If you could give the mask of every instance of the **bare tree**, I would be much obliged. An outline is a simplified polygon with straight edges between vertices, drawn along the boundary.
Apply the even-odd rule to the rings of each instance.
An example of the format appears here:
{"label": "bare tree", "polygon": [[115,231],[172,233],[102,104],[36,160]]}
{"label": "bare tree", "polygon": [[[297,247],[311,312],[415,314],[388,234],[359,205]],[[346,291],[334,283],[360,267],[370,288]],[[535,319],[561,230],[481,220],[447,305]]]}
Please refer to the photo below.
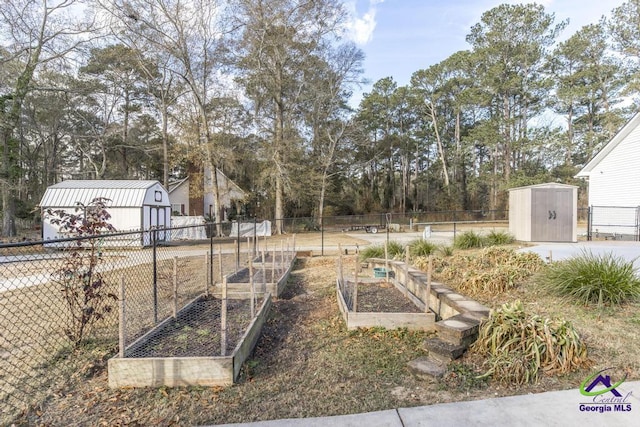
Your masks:
{"label": "bare tree", "polygon": [[20,172],[20,153],[14,134],[20,120],[25,98],[33,90],[32,83],[40,66],[46,63],[63,60],[80,45],[89,40],[88,33],[95,29],[94,22],[80,0],[5,0],[0,8],[0,30],[6,45],[0,49],[0,67],[12,66],[16,71],[14,79],[7,85],[1,89],[0,98],[0,144],[2,151],[0,174],[3,214],[3,235],[15,237],[15,204]]}

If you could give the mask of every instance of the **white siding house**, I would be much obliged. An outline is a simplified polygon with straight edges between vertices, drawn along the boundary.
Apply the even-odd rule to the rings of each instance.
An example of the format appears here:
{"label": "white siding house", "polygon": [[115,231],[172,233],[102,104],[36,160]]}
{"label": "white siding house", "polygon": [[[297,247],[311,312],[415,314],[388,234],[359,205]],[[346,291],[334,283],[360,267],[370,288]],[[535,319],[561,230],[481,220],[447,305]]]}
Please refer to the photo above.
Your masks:
{"label": "white siding house", "polygon": [[624,235],[637,234],[638,210],[640,203],[640,113],[638,113],[612,138],[594,158],[589,161],[576,177],[588,179],[588,203],[592,210],[593,231],[608,234],[620,234]]}
{"label": "white siding house", "polygon": [[[173,182],[169,184],[169,196],[171,201],[172,213],[180,215],[197,216],[206,216],[213,217],[215,209],[214,208],[215,203],[214,199],[211,169],[207,167],[202,174],[194,179],[188,177],[178,181]],[[223,208],[224,217],[220,220],[227,221],[227,211],[231,208],[234,203],[238,204],[247,198],[247,193],[221,171],[216,168],[220,202]],[[239,204],[235,208],[239,211]]]}
{"label": "white siding house", "polygon": [[[97,198],[104,198],[109,199],[106,206],[111,217],[110,222],[119,232],[148,230],[153,227],[170,227],[170,219],[171,209],[168,193],[158,181],[144,180],[68,180],[48,187],[40,202],[43,221],[42,231],[44,240],[56,239],[63,237],[56,225],[51,224],[47,209],[61,210],[77,214],[76,209],[78,202],[87,205]],[[138,245],[149,245],[151,241],[149,232],[138,235]],[[157,236],[159,240],[167,240],[169,233],[161,233]]]}

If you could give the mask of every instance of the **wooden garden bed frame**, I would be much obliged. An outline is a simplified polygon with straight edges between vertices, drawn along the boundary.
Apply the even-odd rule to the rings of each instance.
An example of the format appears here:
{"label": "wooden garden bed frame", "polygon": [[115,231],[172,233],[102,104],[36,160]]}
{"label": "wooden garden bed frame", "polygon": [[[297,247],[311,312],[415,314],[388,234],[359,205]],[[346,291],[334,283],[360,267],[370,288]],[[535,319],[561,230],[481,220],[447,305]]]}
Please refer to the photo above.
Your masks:
{"label": "wooden garden bed frame", "polygon": [[[109,386],[113,388],[122,387],[152,387],[203,386],[207,387],[231,385],[238,377],[242,365],[251,353],[259,337],[271,306],[271,295],[266,293],[261,307],[231,354],[227,356],[197,357],[165,357],[131,358],[117,356],[108,360],[108,370]],[[169,322],[174,320],[171,316],[126,348],[125,355],[146,344],[154,337],[160,335]],[[183,308],[181,312],[188,310],[197,302],[206,296],[202,295]]]}

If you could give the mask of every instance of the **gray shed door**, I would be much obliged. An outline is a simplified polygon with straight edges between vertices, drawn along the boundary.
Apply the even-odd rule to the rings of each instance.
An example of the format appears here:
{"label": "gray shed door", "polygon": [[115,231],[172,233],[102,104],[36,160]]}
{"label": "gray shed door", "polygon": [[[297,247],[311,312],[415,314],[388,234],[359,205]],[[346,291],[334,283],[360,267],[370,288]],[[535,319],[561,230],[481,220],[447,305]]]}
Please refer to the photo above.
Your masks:
{"label": "gray shed door", "polygon": [[563,242],[570,242],[573,238],[573,193],[573,189],[552,188],[548,189],[532,189],[532,212],[531,237],[532,241]]}

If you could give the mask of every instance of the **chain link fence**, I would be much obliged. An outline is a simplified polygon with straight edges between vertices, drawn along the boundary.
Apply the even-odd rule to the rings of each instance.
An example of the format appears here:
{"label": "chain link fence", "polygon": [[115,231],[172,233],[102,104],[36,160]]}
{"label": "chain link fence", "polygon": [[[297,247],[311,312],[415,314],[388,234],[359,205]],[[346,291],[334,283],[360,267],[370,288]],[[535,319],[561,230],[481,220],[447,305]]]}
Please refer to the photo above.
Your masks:
{"label": "chain link fence", "polygon": [[[193,353],[192,340],[183,342],[185,331],[192,329],[206,341],[218,343],[210,352],[205,345],[201,350],[209,355],[220,354],[220,341],[215,335],[220,330],[221,300],[212,296],[212,288],[224,276],[244,268],[255,253],[253,242],[215,236],[207,231],[207,240],[193,241],[161,242],[160,233],[172,233],[168,228],[142,232],[120,233],[91,237],[5,244],[0,245],[0,425],[8,425],[26,409],[61,391],[70,379],[90,372],[99,353],[103,363],[118,351],[120,339],[127,348],[162,322],[175,317],[176,340],[165,348],[133,349],[128,357]],[[228,301],[228,348],[232,348],[251,318],[251,301]],[[147,246],[143,245],[145,233],[149,237]],[[262,300],[258,295],[253,304],[260,304]]]}
{"label": "chain link fence", "polygon": [[640,207],[599,206],[590,206],[588,213],[588,225],[587,240],[600,239],[625,240],[640,240]]}

